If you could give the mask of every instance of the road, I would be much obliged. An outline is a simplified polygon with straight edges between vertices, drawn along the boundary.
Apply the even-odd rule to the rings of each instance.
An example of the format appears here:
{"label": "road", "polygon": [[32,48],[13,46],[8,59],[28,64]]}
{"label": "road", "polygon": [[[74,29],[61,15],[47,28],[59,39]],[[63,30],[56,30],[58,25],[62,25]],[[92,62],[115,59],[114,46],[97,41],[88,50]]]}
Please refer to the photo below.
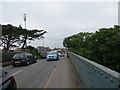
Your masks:
{"label": "road", "polygon": [[71,71],[71,69],[68,64],[71,64],[69,63],[68,62],[68,61],[66,57],[63,57],[61,58],[57,61],[49,61],[49,62],[44,59],[45,60],[38,60],[37,63],[31,64],[28,66],[22,66],[18,67],[8,66],[4,68],[9,72],[9,73],[14,75],[15,78],[17,83],[17,87],[20,88],[73,88],[75,87],[74,82],[74,77]]}

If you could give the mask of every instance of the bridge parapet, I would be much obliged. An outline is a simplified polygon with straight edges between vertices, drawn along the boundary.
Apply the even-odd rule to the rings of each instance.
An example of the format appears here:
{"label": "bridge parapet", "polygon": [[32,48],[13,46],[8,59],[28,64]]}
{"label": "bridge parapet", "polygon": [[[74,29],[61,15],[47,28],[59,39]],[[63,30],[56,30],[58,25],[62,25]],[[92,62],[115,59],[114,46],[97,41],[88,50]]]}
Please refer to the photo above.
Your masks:
{"label": "bridge parapet", "polygon": [[75,54],[71,52],[68,52],[68,55],[71,61],[72,62],[78,77],[77,77],[78,79],[77,80],[80,88],[120,88],[120,73],[119,73],[108,68],[96,63],[97,62],[94,62],[85,58]]}

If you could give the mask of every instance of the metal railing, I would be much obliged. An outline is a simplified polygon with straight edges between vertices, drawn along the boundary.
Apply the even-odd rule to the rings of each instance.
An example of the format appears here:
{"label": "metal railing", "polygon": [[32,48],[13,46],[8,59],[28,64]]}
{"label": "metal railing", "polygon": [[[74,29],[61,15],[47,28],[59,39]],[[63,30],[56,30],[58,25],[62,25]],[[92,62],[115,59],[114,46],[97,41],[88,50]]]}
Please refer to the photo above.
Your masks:
{"label": "metal railing", "polygon": [[77,81],[80,88],[120,88],[120,74],[108,68],[94,62],[82,57],[71,52],[68,52],[68,55],[74,67],[75,71],[76,72],[78,77],[77,76]]}

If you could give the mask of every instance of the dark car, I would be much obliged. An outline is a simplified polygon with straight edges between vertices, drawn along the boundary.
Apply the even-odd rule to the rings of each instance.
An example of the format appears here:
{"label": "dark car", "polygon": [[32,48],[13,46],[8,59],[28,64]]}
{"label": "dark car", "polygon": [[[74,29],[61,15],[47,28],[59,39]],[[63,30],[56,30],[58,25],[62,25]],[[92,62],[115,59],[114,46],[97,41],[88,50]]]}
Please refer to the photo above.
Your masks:
{"label": "dark car", "polygon": [[47,55],[47,51],[41,51],[40,55],[41,59],[46,59]]}
{"label": "dark car", "polygon": [[17,90],[17,85],[15,79],[13,75],[9,75],[7,71],[1,67],[0,68],[0,89],[3,90]]}
{"label": "dark car", "polygon": [[36,63],[37,61],[36,57],[29,53],[18,53],[14,55],[12,61],[13,66],[24,65],[29,65],[31,63]]}

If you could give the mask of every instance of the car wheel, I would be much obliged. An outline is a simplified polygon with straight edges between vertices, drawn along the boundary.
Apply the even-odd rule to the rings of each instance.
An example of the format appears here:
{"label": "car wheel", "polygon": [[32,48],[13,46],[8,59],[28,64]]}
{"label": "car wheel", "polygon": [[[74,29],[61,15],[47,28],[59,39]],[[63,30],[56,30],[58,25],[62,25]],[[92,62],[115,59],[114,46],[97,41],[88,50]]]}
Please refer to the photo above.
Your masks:
{"label": "car wheel", "polygon": [[28,60],[26,63],[27,66],[30,64]]}
{"label": "car wheel", "polygon": [[16,67],[15,63],[14,65],[13,63],[13,67]]}

